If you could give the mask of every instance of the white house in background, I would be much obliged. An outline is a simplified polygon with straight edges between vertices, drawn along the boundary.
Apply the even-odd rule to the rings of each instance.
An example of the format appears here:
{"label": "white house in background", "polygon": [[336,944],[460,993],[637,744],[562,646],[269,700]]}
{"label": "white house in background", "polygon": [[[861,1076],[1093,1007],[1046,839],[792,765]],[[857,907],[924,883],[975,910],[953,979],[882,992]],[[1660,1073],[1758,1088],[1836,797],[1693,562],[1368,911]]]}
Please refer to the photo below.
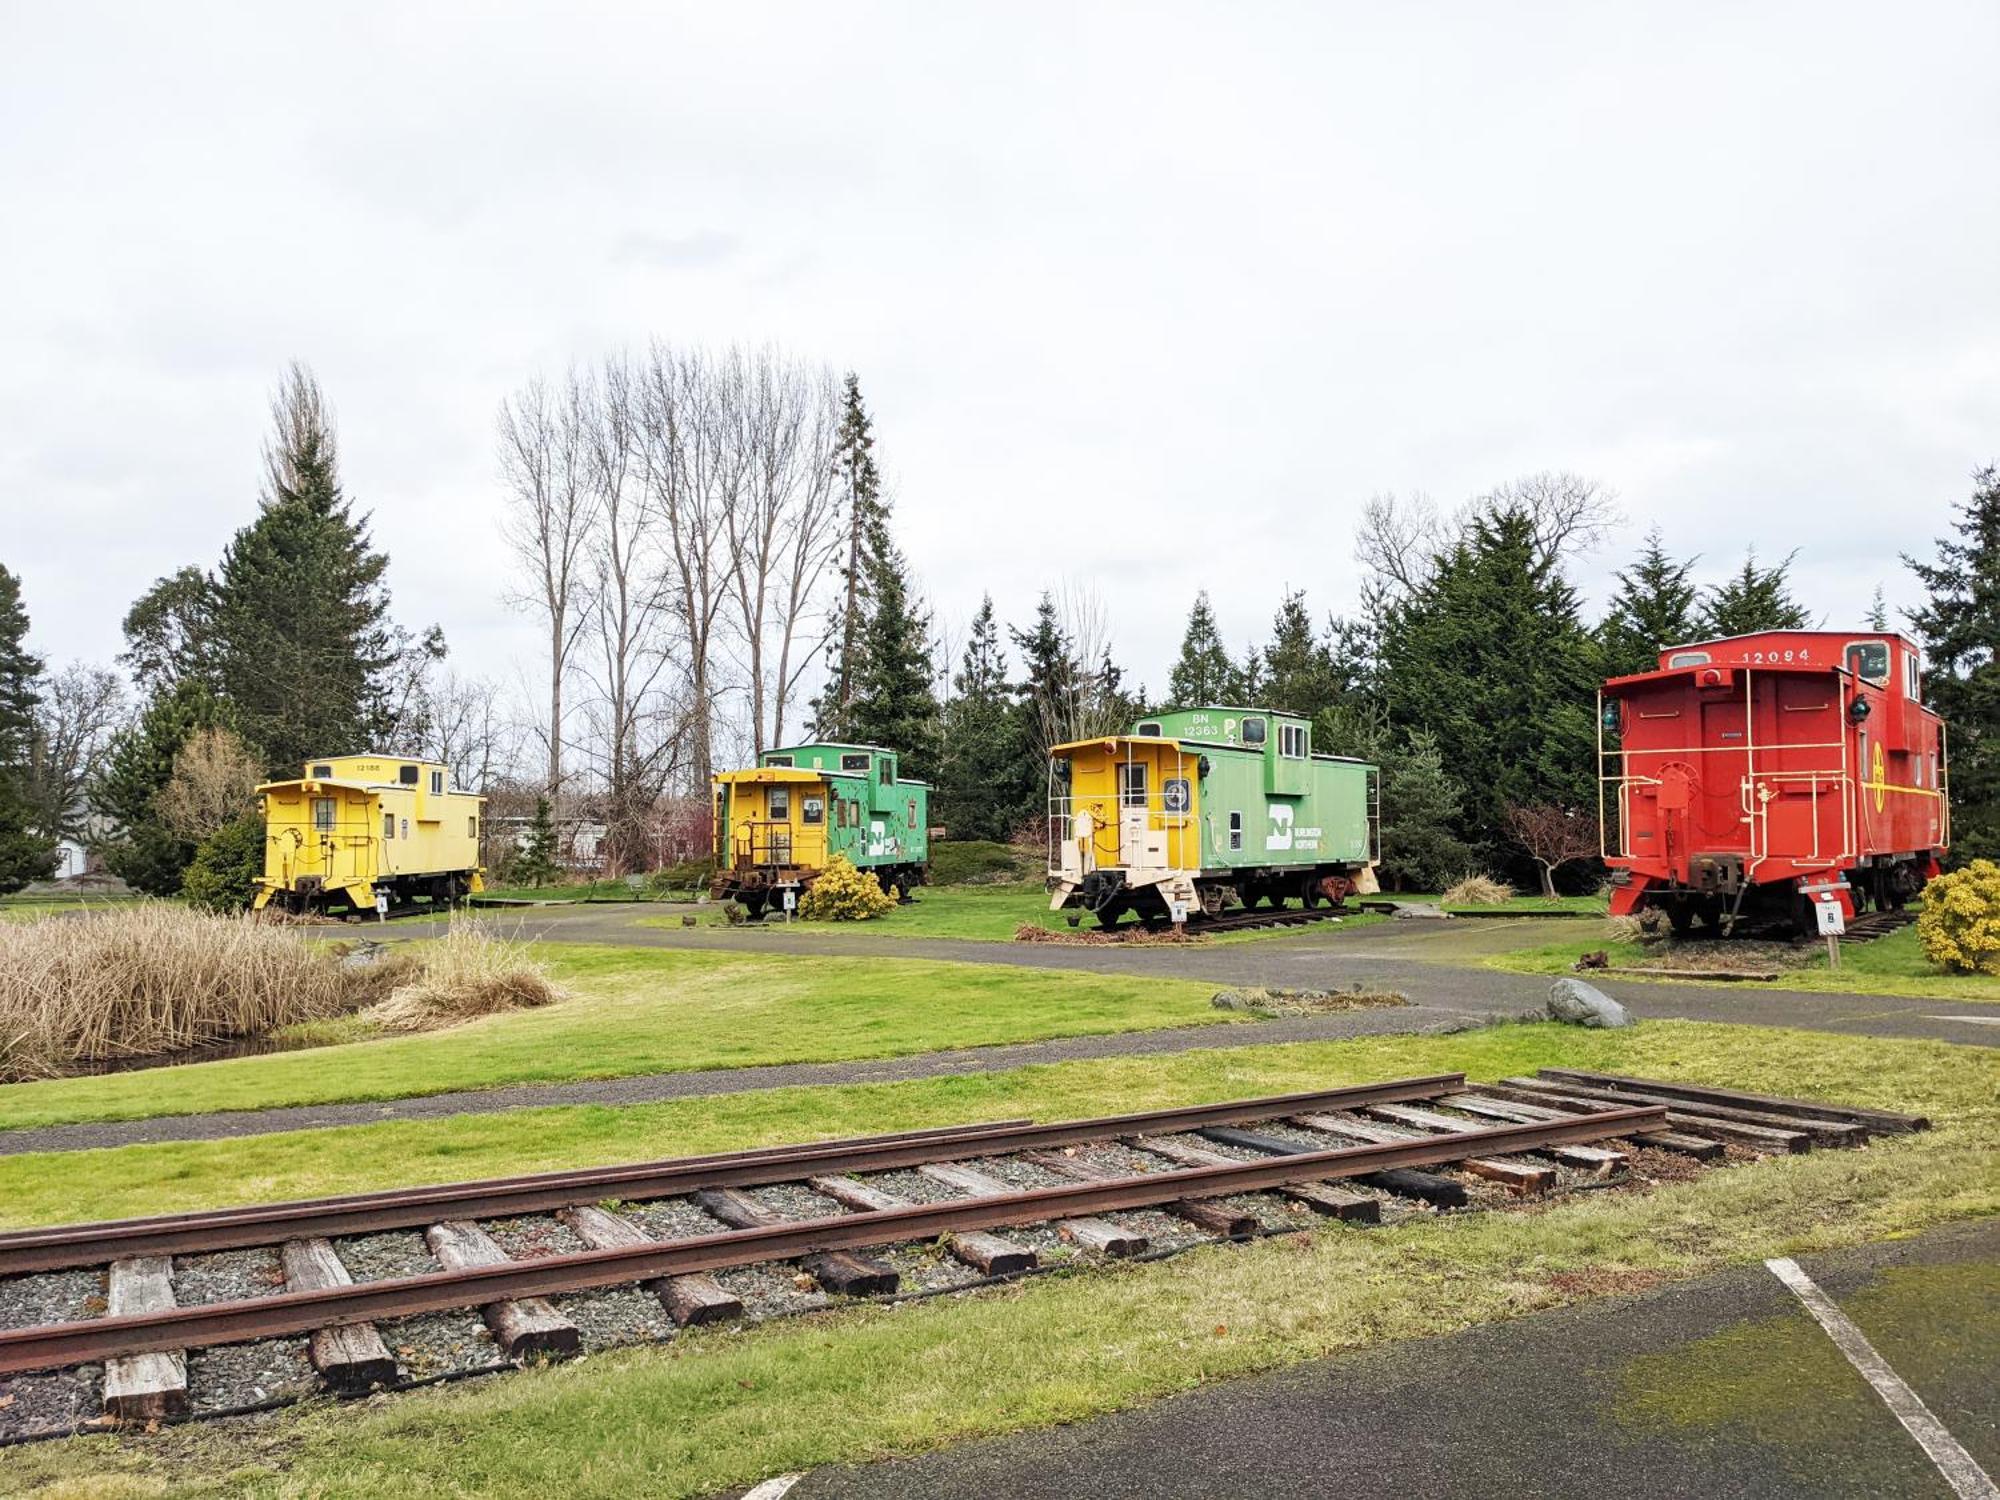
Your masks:
{"label": "white house in background", "polygon": [[88,864],[88,853],[83,843],[76,839],[65,837],[58,841],[56,866],[52,878],[59,880],[79,877],[86,873]]}

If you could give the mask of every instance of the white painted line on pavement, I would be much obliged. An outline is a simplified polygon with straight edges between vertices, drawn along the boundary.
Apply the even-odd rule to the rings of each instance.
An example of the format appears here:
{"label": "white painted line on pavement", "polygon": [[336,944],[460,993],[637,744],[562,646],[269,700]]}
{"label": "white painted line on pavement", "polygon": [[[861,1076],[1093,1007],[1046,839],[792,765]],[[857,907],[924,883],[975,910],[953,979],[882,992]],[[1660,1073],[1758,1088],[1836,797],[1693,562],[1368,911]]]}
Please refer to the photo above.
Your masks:
{"label": "white painted line on pavement", "polygon": [[780,1500],[805,1476],[799,1472],[777,1476],[762,1482],[742,1496],[742,1500]]}
{"label": "white painted line on pavement", "polygon": [[1936,1020],[1988,1025],[2000,1025],[2000,1017],[1980,1015],[1932,1015],[1924,1018]]}
{"label": "white painted line on pavement", "polygon": [[1764,1263],[1797,1297],[1858,1372],[1867,1380],[1905,1429],[1917,1440],[1960,1500],[2000,1500],[2000,1490],[1915,1393],[1889,1366],[1859,1329],[1817,1285],[1790,1258],[1774,1258]]}

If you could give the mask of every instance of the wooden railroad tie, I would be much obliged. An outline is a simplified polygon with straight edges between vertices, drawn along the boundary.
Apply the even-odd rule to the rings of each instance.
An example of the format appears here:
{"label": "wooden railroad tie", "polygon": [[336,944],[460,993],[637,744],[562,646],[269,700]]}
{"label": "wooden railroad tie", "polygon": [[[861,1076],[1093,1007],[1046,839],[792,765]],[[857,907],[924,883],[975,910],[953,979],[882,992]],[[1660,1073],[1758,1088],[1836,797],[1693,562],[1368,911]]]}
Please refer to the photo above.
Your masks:
{"label": "wooden railroad tie", "polygon": [[[1438,1126],[1419,1124],[1415,1129],[1381,1125],[1348,1117],[1317,1115],[1294,1116],[1292,1124],[1366,1144],[1384,1144],[1442,1134],[1453,1134],[1479,1128],[1467,1122],[1453,1122]],[[1458,1169],[1499,1183],[1519,1194],[1542,1194],[1557,1184],[1555,1168],[1513,1157],[1468,1158],[1454,1164]],[[1449,1117],[1431,1116],[1449,1122]]]}
{"label": "wooden railroad tie", "polygon": [[1857,1146],[1865,1144],[1870,1132],[1866,1126],[1855,1122],[1790,1117],[1726,1105],[1682,1101],[1666,1095],[1600,1088],[1553,1078],[1511,1080],[1565,1095],[1617,1107],[1633,1107],[1646,1104],[1661,1105],[1690,1120],[1707,1122],[1704,1128],[1711,1128],[1723,1122],[1753,1126],[1763,1129],[1807,1134],[1816,1144],[1832,1146]]}
{"label": "wooden railroad tie", "polygon": [[[324,1327],[311,1335],[308,1348],[311,1361],[330,1388],[342,1394],[356,1394],[396,1381],[397,1367],[373,1322]],[[286,1241],[280,1253],[287,1293],[352,1285],[352,1278],[329,1240],[319,1238]]]}
{"label": "wooden railroad tie", "polygon": [[[492,1302],[481,1308],[484,1320],[505,1357],[511,1360],[566,1356],[580,1351],[580,1332],[543,1297]],[[433,1254],[446,1269],[459,1271],[508,1263],[511,1258],[481,1227],[466,1221],[450,1220],[431,1226],[425,1238]]]}
{"label": "wooden railroad tie", "polygon": [[[1282,1198],[1328,1217],[1359,1223],[1380,1223],[1380,1199],[1347,1188],[1318,1183],[1302,1183],[1281,1186],[1273,1190]],[[1167,1138],[1137,1136],[1123,1139],[1122,1143],[1132,1148],[1154,1154],[1182,1166],[1193,1167],[1227,1166],[1238,1160],[1222,1152]]]}
{"label": "wooden railroad tie", "polygon": [[[1361,1181],[1398,1195],[1426,1201],[1441,1207],[1461,1207],[1468,1202],[1468,1194],[1462,1184],[1434,1173],[1408,1168],[1391,1168],[1362,1176]],[[1277,1155],[1303,1155],[1314,1149],[1282,1138],[1231,1127],[1210,1127],[1197,1133],[1220,1144]]]}
{"label": "wooden railroad tie", "polygon": [[[1184,1199],[1160,1205],[1164,1211],[1184,1220],[1207,1232],[1231,1239],[1249,1239],[1261,1233],[1261,1223],[1254,1214],[1230,1208],[1216,1199]],[[1116,1180],[1132,1175],[1056,1152],[1030,1152],[1023,1159],[1055,1175],[1078,1181],[1105,1181]]]}
{"label": "wooden railroad tie", "polygon": [[[881,1261],[838,1250],[810,1254],[800,1259],[800,1265],[822,1288],[837,1295],[882,1295],[896,1292],[900,1283],[899,1273]],[[698,1190],[691,1198],[700,1209],[733,1228],[752,1229],[777,1227],[792,1221],[739,1189],[724,1187]]]}
{"label": "wooden railroad tie", "polygon": [[[1754,1149],[1781,1154],[1804,1154],[1812,1149],[1815,1137],[1808,1131],[1785,1124],[1770,1126],[1706,1114],[1693,1109],[1669,1109],[1667,1121],[1670,1128],[1729,1139]],[[1546,1104],[1577,1116],[1609,1108],[1640,1106],[1641,1101],[1617,1095],[1600,1096],[1595,1092],[1533,1078],[1515,1077],[1485,1087],[1505,1098],[1520,1098],[1527,1102]]]}
{"label": "wooden railroad tie", "polygon": [[[1053,1226],[1063,1238],[1085,1249],[1115,1257],[1143,1254],[1150,1245],[1146,1236],[1112,1221],[1095,1217],[1058,1219]],[[1019,1193],[1021,1189],[973,1168],[954,1163],[933,1163],[919,1166],[916,1170],[925,1177],[976,1197],[1003,1196]]]}
{"label": "wooden railroad tie", "polygon": [[[692,1326],[740,1318],[744,1312],[742,1301],[705,1273],[653,1279],[646,1283],[678,1326]],[[558,1216],[590,1249],[601,1250],[654,1242],[651,1237],[629,1219],[596,1206],[579,1206],[565,1210]]]}
{"label": "wooden railroad tie", "polygon": [[[152,1422],[184,1415],[188,1409],[186,1358],[181,1350],[116,1357],[106,1361],[103,1386],[105,1414],[123,1420]],[[172,1309],[176,1303],[170,1280],[171,1263],[168,1257],[146,1256],[113,1261],[109,1272],[108,1314],[113,1317]]]}
{"label": "wooden railroad tie", "polygon": [[[955,1258],[987,1275],[1010,1275],[1036,1268],[1039,1255],[1031,1248],[988,1232],[969,1231],[949,1234],[946,1245]],[[876,1187],[848,1177],[818,1176],[808,1179],[809,1187],[846,1207],[860,1211],[880,1211],[911,1206],[909,1201]]]}
{"label": "wooden railroad tie", "polygon": [[1905,1133],[1930,1129],[1930,1122],[1922,1116],[1866,1107],[1829,1104],[1817,1101],[1751,1093],[1718,1086],[1696,1085],[1569,1069],[1546,1068],[1537,1071],[1545,1079],[1568,1081],[1621,1091],[1630,1088],[1700,1104],[1728,1105],[1774,1114],[1861,1124],[1876,1132]]}
{"label": "wooden railroad tie", "polygon": [[[1487,1119],[1515,1123],[1533,1123],[1569,1117],[1568,1112],[1546,1106],[1507,1101],[1474,1094],[1444,1095],[1437,1103]],[[1635,1132],[1632,1138],[1647,1145],[1687,1155],[1702,1161],[1715,1161],[1726,1153],[1721,1143],[1707,1138],[1670,1131]],[[1624,1155],[1595,1148],[1551,1148],[1546,1154],[1559,1161],[1580,1166],[1568,1156],[1587,1151],[1587,1159]]]}

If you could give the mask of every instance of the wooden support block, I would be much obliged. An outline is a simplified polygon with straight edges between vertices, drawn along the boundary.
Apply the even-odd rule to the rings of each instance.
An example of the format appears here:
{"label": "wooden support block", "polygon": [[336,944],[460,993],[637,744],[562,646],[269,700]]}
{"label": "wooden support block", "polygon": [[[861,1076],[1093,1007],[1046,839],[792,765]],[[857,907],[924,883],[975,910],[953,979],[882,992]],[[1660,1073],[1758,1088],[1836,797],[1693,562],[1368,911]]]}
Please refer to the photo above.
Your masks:
{"label": "wooden support block", "polygon": [[[661,1301],[678,1326],[692,1326],[742,1317],[744,1304],[706,1273],[653,1279],[645,1284]],[[627,1218],[593,1206],[580,1206],[564,1211],[561,1217],[591,1249],[610,1249],[652,1242],[651,1237]]]}
{"label": "wooden support block", "polygon": [[[1307,1207],[1320,1214],[1351,1222],[1376,1223],[1380,1222],[1380,1201],[1368,1195],[1328,1184],[1301,1183],[1282,1186],[1272,1190],[1280,1197]],[[1152,1153],[1185,1166],[1227,1165],[1237,1160],[1222,1153],[1171,1139],[1132,1136],[1123,1142],[1130,1147]]]}
{"label": "wooden support block", "polygon": [[1831,1146],[1860,1146],[1868,1140],[1869,1127],[1854,1122],[1795,1117],[1706,1102],[1685,1101],[1670,1095],[1647,1094],[1630,1089],[1611,1090],[1570,1082],[1563,1078],[1511,1079],[1507,1082],[1527,1084],[1611,1107],[1665,1106],[1688,1121],[1710,1126],[1723,1121],[1783,1132],[1801,1132],[1811,1137],[1816,1143]]}
{"label": "wooden support block", "polygon": [[[152,1422],[184,1415],[188,1408],[186,1361],[182,1351],[167,1351],[108,1359],[105,1364],[103,1392],[106,1415],[123,1420]],[[176,1306],[170,1279],[169,1257],[134,1257],[113,1261],[109,1271],[108,1314],[112,1317],[169,1310]]]}
{"label": "wooden support block", "polygon": [[[578,1352],[581,1346],[580,1332],[544,1298],[530,1298],[492,1303],[482,1308],[482,1316],[506,1358],[558,1357]],[[466,1221],[447,1221],[429,1227],[426,1238],[433,1255],[449,1270],[461,1270],[506,1263],[510,1258],[479,1226]]]}
{"label": "wooden support block", "polygon": [[[1054,1226],[1062,1237],[1084,1248],[1115,1256],[1124,1256],[1142,1253],[1150,1244],[1145,1236],[1108,1220],[1093,1217],[1057,1221]],[[969,1167],[954,1163],[921,1164],[916,1170],[922,1175],[975,1197],[1001,1196],[1020,1191],[1003,1181]]]}
{"label": "wooden support block", "polygon": [[899,1273],[883,1263],[841,1251],[833,1251],[806,1256],[801,1263],[804,1269],[829,1292],[850,1296],[883,1295],[895,1292],[899,1285]]}
{"label": "wooden support block", "polygon": [[[355,1394],[395,1382],[398,1367],[372,1322],[317,1329],[310,1337],[309,1352],[313,1364],[330,1387],[341,1394]],[[287,1292],[309,1291],[352,1285],[352,1278],[330,1242],[322,1238],[287,1241],[280,1252]]]}
{"label": "wooden support block", "polygon": [[[973,1231],[949,1235],[946,1244],[955,1258],[987,1275],[1008,1275],[1035,1268],[1039,1262],[1035,1250],[989,1233]],[[909,1206],[907,1200],[849,1177],[815,1177],[807,1180],[812,1189],[850,1208],[862,1211],[878,1211]]]}
{"label": "wooden support block", "polygon": [[[1262,1225],[1255,1215],[1228,1207],[1214,1198],[1180,1200],[1159,1205],[1167,1212],[1181,1218],[1206,1232],[1230,1239],[1251,1239],[1261,1232]],[[1113,1169],[1054,1152],[1030,1152],[1023,1158],[1055,1174],[1080,1181],[1108,1181],[1125,1175]]]}
{"label": "wooden support block", "polygon": [[[1781,1154],[1802,1154],[1812,1150],[1813,1138],[1804,1131],[1764,1127],[1721,1118],[1701,1116],[1669,1108],[1666,1118],[1669,1128],[1735,1140],[1751,1147]],[[1507,1096],[1524,1095],[1532,1102],[1545,1102],[1557,1107],[1574,1106],[1573,1113],[1588,1115],[1614,1107],[1632,1107],[1624,1099],[1614,1098],[1610,1103],[1584,1095],[1566,1087],[1525,1078],[1509,1078],[1500,1087],[1509,1091]]]}
{"label": "wooden support block", "polygon": [[1145,1236],[1103,1219],[1086,1218],[1056,1221],[1055,1227],[1062,1237],[1084,1249],[1114,1257],[1137,1255],[1146,1251],[1150,1243]]}
{"label": "wooden support block", "polygon": [[784,1222],[783,1216],[737,1188],[722,1187],[698,1190],[690,1196],[697,1207],[732,1228],[745,1229],[770,1227]]}

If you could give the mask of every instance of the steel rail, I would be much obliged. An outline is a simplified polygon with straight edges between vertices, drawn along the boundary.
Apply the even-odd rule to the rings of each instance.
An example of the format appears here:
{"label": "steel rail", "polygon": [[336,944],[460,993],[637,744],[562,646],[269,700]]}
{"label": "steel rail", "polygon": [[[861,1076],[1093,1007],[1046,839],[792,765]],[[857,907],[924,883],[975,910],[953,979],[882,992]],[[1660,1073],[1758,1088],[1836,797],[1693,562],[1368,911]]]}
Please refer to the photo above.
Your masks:
{"label": "steel rail", "polygon": [[425,1226],[447,1218],[482,1219],[553,1210],[612,1197],[642,1199],[677,1195],[705,1187],[746,1186],[791,1180],[816,1172],[885,1171],[916,1164],[1032,1149],[1046,1149],[1124,1134],[1167,1134],[1288,1114],[1431,1098],[1464,1087],[1464,1074],[1453,1073],[1318,1091],[1076,1121],[964,1127],[939,1135],[829,1143],[727,1156],[640,1163],[521,1178],[502,1178],[320,1200],[248,1206],[212,1214],[59,1226],[0,1238],[0,1276],[102,1263],[128,1256],[185,1254],[274,1244],[293,1238],[329,1237]]}
{"label": "steel rail", "polygon": [[1145,1207],[1186,1197],[1222,1196],[1329,1178],[1342,1178],[1664,1129],[1665,1108],[1644,1107],[1376,1145],[1341,1148],[903,1208],[862,1212],[762,1228],[234,1301],[0,1332],[0,1376],[118,1357],[308,1333],[317,1329],[705,1272],[828,1251],[933,1239],[939,1235]]}

